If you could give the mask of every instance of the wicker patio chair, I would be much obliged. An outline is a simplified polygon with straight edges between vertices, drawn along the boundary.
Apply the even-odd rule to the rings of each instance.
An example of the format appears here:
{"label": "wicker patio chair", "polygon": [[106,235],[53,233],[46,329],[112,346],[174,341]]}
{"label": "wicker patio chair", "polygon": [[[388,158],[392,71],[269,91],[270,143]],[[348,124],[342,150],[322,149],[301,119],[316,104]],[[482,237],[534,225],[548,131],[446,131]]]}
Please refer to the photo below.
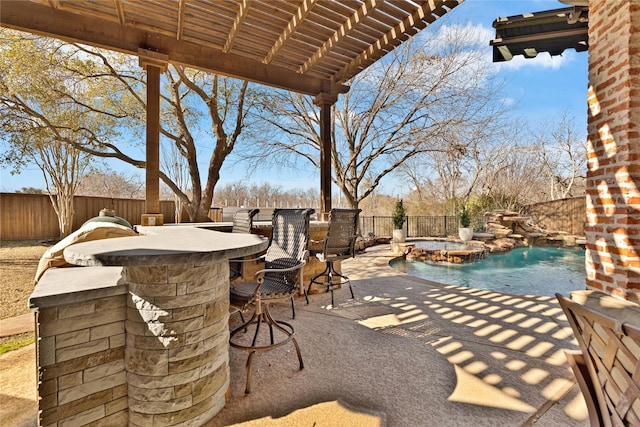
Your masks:
{"label": "wicker patio chair", "polygon": [[[236,212],[233,217],[232,233],[243,233],[247,234],[251,233],[254,217],[261,211],[258,209],[241,209]],[[230,280],[233,280],[242,276],[243,269],[242,268],[243,264],[242,259],[229,259]]]}
{"label": "wicker patio chair", "polygon": [[[246,363],[247,373],[245,393],[250,394],[252,361],[254,354],[259,351],[268,351],[293,341],[299,361],[300,370],[304,367],[299,347],[294,335],[294,329],[291,324],[273,318],[270,312],[270,303],[291,299],[293,309],[293,296],[297,289],[302,286],[302,269],[308,258],[309,226],[310,215],[314,213],[314,209],[274,209],[271,242],[264,256],[265,268],[256,273],[257,282],[231,284],[230,295],[230,305],[244,311],[250,307],[254,310],[250,319],[234,329],[230,335],[230,345],[235,348],[250,352]],[[261,323],[266,323],[269,334],[261,333]],[[251,329],[255,329],[252,336]]]}
{"label": "wicker patio chair", "polygon": [[312,277],[305,293],[306,302],[309,303],[308,294],[312,285],[317,284],[326,287],[331,293],[331,305],[334,306],[334,297],[333,292],[335,288],[344,284],[348,284],[352,298],[354,298],[353,292],[349,278],[336,271],[334,265],[335,262],[350,258],[355,256],[355,243],[357,238],[359,214],[362,209],[332,209],[329,214],[328,228],[327,233],[322,243],[322,250],[315,255],[321,262],[325,262],[325,267],[324,271]]}
{"label": "wicker patio chair", "polygon": [[[640,307],[636,308],[627,301],[612,301],[612,297],[601,306],[608,314],[593,308],[593,299],[586,304],[581,304],[560,294],[555,294],[573,330],[581,351],[566,352],[567,358],[585,398],[589,412],[591,426],[640,426],[640,315]],[[629,324],[629,319],[635,320]]]}

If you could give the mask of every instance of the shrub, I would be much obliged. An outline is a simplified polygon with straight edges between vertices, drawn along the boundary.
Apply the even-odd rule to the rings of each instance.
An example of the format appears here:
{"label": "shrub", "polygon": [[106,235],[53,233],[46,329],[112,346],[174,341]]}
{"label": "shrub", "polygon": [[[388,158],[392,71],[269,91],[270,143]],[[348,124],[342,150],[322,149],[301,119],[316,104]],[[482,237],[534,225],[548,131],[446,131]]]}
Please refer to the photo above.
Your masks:
{"label": "shrub", "polygon": [[402,198],[396,202],[395,209],[393,215],[393,223],[395,229],[402,229],[406,218],[406,213],[404,208]]}
{"label": "shrub", "polygon": [[469,213],[466,207],[466,205],[463,205],[462,210],[460,216],[460,223],[461,227],[466,228],[470,226],[471,221]]}

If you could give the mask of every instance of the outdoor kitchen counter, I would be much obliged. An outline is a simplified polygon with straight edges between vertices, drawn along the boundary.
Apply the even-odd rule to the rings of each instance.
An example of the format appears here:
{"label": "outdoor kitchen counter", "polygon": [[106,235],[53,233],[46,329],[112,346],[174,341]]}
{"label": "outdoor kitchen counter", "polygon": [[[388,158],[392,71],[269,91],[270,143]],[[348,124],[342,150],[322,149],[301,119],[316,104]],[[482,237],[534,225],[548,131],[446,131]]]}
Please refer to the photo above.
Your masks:
{"label": "outdoor kitchen counter", "polygon": [[142,227],[136,227],[142,235],[112,239],[106,239],[80,243],[67,247],[64,251],[65,260],[72,264],[83,266],[142,266],[180,264],[196,262],[210,262],[221,261],[257,253],[267,248],[268,241],[255,235],[235,233],[235,234],[220,232],[190,225],[174,225],[176,226]]}
{"label": "outdoor kitchen counter", "polygon": [[[143,227],[138,230],[144,235],[84,242],[67,247],[64,251],[66,262],[82,266],[122,266],[118,287],[127,287],[122,296],[124,333],[122,341],[124,362],[121,377],[111,374],[119,369],[116,360],[97,371],[95,367],[85,367],[84,374],[105,375],[103,379],[73,386],[74,393],[59,389],[57,401],[72,402],[86,392],[93,396],[107,386],[114,399],[103,406],[99,415],[109,417],[109,408],[128,409],[128,425],[202,425],[212,418],[223,408],[229,383],[228,349],[229,283],[228,259],[254,254],[266,249],[269,241],[257,235],[224,233],[186,225],[167,227]],[[87,335],[89,343],[75,344],[75,357],[97,346],[99,341],[92,341],[93,332],[99,325],[92,324]],[[89,311],[89,307],[101,307],[106,303],[87,301],[80,310],[77,302],[70,308],[57,308],[54,314]],[[63,342],[62,338],[79,340],[81,331],[68,332],[59,328],[54,342]],[[46,325],[49,314],[41,319],[41,329],[53,331]],[[69,353],[69,349],[56,348],[53,356]],[[118,378],[126,378],[126,383],[119,387],[113,387]],[[80,281],[84,268],[72,269]],[[86,322],[94,322],[100,315],[93,314]],[[61,363],[55,363],[56,369],[68,369]],[[114,396],[126,389],[126,396]],[[73,327],[65,320],[64,327]],[[93,358],[86,363],[95,363]]]}

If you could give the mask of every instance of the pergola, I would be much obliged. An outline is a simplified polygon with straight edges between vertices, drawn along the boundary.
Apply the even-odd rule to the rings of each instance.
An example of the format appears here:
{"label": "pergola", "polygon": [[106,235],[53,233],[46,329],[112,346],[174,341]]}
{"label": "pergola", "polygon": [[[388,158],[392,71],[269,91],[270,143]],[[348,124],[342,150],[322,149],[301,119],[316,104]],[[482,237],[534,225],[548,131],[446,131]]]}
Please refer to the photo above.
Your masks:
{"label": "pergola", "polygon": [[181,65],[272,86],[313,96],[320,109],[320,177],[321,211],[326,214],[331,208],[331,161],[330,140],[331,106],[336,102],[338,95],[349,90],[345,82],[465,0],[334,0],[117,0],[107,1],[85,0],[3,0],[0,6],[0,26],[95,46],[138,56],[147,73],[146,214],[159,214],[159,101],[161,73],[168,63]]}

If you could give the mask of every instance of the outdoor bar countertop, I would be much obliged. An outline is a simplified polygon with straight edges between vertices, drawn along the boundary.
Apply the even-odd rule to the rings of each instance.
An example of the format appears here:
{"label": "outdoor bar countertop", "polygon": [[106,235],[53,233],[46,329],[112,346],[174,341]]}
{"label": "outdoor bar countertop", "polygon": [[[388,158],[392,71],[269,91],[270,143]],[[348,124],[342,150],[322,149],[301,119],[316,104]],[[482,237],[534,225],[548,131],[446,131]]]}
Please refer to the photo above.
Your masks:
{"label": "outdoor bar countertop", "polygon": [[[122,297],[126,306],[124,350],[124,364],[128,394],[128,425],[202,425],[215,416],[225,405],[225,395],[229,387],[228,321],[229,313],[229,259],[255,254],[267,248],[268,240],[258,235],[221,232],[185,225],[181,226],[138,227],[142,235],[82,242],[65,248],[64,257],[67,262],[87,268],[87,273],[103,268],[108,275],[118,275],[112,268],[117,265],[121,274],[116,287],[123,290]],[[74,280],[85,282],[85,291],[92,286],[101,286],[99,282],[82,273],[85,268],[71,269],[78,273]]]}
{"label": "outdoor bar countertop", "polygon": [[189,262],[209,262],[226,260],[256,253],[266,249],[268,241],[255,235],[237,233],[233,234],[209,230],[188,224],[186,225],[147,227],[137,227],[142,235],[112,239],[105,239],[76,244],[66,248],[64,252],[65,260],[72,264],[83,266],[146,266],[155,265],[178,264]]}

